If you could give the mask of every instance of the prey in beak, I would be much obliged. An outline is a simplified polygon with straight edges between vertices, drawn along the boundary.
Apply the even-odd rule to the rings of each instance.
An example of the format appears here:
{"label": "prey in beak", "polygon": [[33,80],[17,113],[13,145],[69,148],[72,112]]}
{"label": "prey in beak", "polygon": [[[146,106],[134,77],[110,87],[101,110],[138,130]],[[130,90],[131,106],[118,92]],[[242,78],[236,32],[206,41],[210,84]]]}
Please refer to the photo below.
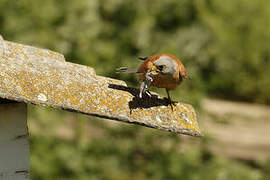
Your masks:
{"label": "prey in beak", "polygon": [[151,84],[153,81],[154,76],[158,75],[160,72],[160,71],[154,64],[151,69],[147,71],[147,74],[146,72],[145,77],[141,83],[140,88],[140,90],[139,97],[142,98],[142,96],[144,93],[148,95],[150,97],[151,97],[151,93],[150,93],[149,89],[151,85]]}

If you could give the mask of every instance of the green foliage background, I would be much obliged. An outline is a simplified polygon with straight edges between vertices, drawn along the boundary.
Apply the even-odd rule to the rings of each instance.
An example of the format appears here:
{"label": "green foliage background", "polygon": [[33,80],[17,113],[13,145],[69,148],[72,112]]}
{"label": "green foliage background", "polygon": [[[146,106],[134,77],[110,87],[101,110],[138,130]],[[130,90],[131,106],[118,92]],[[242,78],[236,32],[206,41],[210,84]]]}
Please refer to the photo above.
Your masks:
{"label": "green foliage background", "polygon": [[[176,96],[192,98],[182,100],[191,101],[196,100],[203,94],[237,100],[265,103],[270,103],[270,84],[269,80],[270,72],[270,35],[267,30],[270,26],[270,2],[266,0],[249,1],[245,0],[220,2],[220,0],[170,0],[166,1],[142,0],[135,1],[131,0],[79,0],[75,1],[67,0],[48,0],[44,1],[30,0],[15,1],[11,0],[0,0],[0,27],[1,33],[6,39],[51,49],[65,54],[67,60],[95,67],[98,74],[119,78],[114,72],[115,68],[121,66],[137,67],[139,62],[135,59],[139,56],[145,56],[157,53],[172,53],[181,59],[187,67],[189,73],[193,80],[183,84],[182,88],[175,92]],[[125,79],[133,85],[137,84],[134,76],[122,76],[121,79]]]}
{"label": "green foliage background", "polygon": [[[222,179],[265,180],[270,178],[270,160],[258,160],[255,164],[251,164],[227,158],[221,155],[215,155],[209,150],[207,144],[214,140],[211,137],[207,136],[199,140],[195,138],[191,139],[195,145],[184,146],[181,136],[170,133],[137,126],[124,124],[119,122],[104,123],[102,119],[92,119],[87,116],[66,112],[60,112],[56,110],[31,106],[32,110],[29,119],[31,134],[31,175],[32,179],[89,179],[98,180],[102,179],[115,180],[161,180],[168,179],[172,180],[176,179],[201,180]],[[73,132],[62,132],[59,136],[59,132],[62,128],[71,130]]]}
{"label": "green foliage background", "polygon": [[[220,97],[221,98],[270,104],[270,35],[269,31],[270,23],[270,1],[266,0],[251,1],[247,0],[229,0],[225,1],[217,0],[171,0],[165,1],[143,0],[45,0],[0,0],[0,32],[5,39],[50,49],[63,53],[67,60],[91,66],[95,68],[98,74],[125,80],[132,86],[137,86],[137,81],[134,76],[114,74],[114,69],[120,66],[138,67],[139,61],[135,59],[139,56],[146,56],[158,53],[170,53],[180,58],[186,66],[192,80],[184,82],[173,94],[174,98],[194,105],[198,105],[202,96]],[[103,129],[103,135],[86,142],[84,146],[79,148],[71,141],[43,135],[39,133],[33,133],[32,142],[32,173],[33,179],[74,179],[178,179],[184,177],[188,179],[248,179],[259,179],[268,173],[269,178],[269,170],[258,171],[243,164],[213,156],[203,146],[199,149],[179,153],[177,147],[182,145],[176,136],[145,129],[120,125],[114,128],[108,127],[102,123],[96,127],[96,120],[88,121],[93,127]],[[40,112],[33,107],[28,116],[38,122],[42,122]],[[52,119],[59,120],[65,116],[52,113]],[[40,126],[49,125],[55,125],[43,122]],[[163,147],[159,145],[163,142],[169,143]],[[42,117],[50,117],[45,112]]]}

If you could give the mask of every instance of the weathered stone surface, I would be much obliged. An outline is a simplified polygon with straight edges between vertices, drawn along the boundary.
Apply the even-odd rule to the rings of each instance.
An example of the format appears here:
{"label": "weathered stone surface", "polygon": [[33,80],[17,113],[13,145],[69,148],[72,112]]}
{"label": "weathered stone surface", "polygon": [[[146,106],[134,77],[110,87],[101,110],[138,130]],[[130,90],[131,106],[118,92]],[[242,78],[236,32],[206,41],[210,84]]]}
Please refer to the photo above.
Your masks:
{"label": "weathered stone surface", "polygon": [[138,98],[139,90],[133,88],[127,87],[125,82],[118,80],[96,75],[94,69],[86,66],[70,63],[65,61],[62,55],[51,51],[37,48],[0,40],[0,52],[2,52],[2,56],[0,60],[0,97],[21,102],[43,105],[74,111],[105,118],[127,122],[184,134],[197,136],[201,135],[197,121],[197,117],[195,112],[191,105],[181,103],[177,103],[173,112],[166,101],[157,96],[142,99]]}

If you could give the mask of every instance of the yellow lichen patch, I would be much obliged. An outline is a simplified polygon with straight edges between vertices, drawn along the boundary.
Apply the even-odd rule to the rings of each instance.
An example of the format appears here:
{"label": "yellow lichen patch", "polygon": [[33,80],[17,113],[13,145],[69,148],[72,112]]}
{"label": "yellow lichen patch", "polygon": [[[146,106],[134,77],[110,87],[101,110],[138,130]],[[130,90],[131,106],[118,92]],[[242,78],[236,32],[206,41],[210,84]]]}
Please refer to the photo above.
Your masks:
{"label": "yellow lichen patch", "polygon": [[96,76],[95,72],[92,68],[76,64],[63,61],[63,56],[57,53],[50,51],[8,42],[4,48],[4,52],[0,61],[0,97],[18,101],[29,102],[35,104],[45,105],[58,108],[71,110],[83,113],[120,121],[134,123],[168,131],[196,136],[200,135],[196,114],[191,105],[181,103],[177,103],[173,111],[167,102],[159,97],[146,98],[140,99],[138,96],[139,90],[134,88],[128,87],[125,82],[100,76]]}

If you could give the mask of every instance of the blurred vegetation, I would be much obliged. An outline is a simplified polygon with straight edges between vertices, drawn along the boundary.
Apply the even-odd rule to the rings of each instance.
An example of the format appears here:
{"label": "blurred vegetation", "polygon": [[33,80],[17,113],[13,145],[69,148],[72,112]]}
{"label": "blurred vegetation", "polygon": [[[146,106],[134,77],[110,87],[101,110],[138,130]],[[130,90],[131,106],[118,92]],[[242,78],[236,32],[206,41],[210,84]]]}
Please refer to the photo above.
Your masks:
{"label": "blurred vegetation", "polygon": [[[177,99],[194,105],[198,105],[202,96],[222,97],[220,98],[270,104],[270,34],[268,30],[270,26],[270,1],[266,0],[251,1],[247,0],[229,0],[225,1],[217,0],[171,0],[165,1],[143,0],[45,0],[0,0],[0,34],[7,40],[48,48],[64,54],[67,60],[91,66],[95,68],[98,74],[125,80],[132,86],[138,86],[136,78],[132,75],[119,75],[114,73],[115,68],[121,66],[137,67],[140,62],[135,59],[139,56],[146,56],[158,53],[170,53],[180,58],[186,67],[192,79],[183,83],[173,94]],[[183,152],[179,152],[181,141],[178,136],[134,126],[121,125],[113,127],[95,120],[85,122],[81,121],[70,129],[79,129],[87,124],[92,127],[95,131],[99,129],[102,133],[82,143],[80,129],[73,139],[63,139],[50,135],[52,126],[61,127],[66,122],[60,121],[67,118],[63,113],[49,112],[31,107],[29,114],[32,134],[31,140],[32,162],[31,172],[33,179],[181,179],[270,179],[270,165],[266,163],[259,170],[240,162],[216,156],[207,150],[203,142],[199,149],[190,148]]]}
{"label": "blurred vegetation", "polygon": [[[256,162],[253,166],[243,162],[229,159],[222,156],[215,155],[207,148],[207,144],[211,142],[211,138],[207,136],[202,139],[192,138],[194,145],[188,146],[183,146],[181,136],[170,133],[137,126],[124,124],[119,122],[103,123],[102,119],[93,119],[84,115],[79,115],[68,112],[61,112],[57,110],[34,107],[30,106],[36,110],[29,117],[30,129],[32,129],[31,138],[31,175],[32,179],[87,179],[130,180],[144,180],[185,179],[189,180],[234,179],[253,180],[266,179],[270,178],[270,161]],[[84,128],[78,128],[78,120],[82,124]],[[56,121],[51,117],[56,117]]]}
{"label": "blurred vegetation", "polygon": [[192,79],[184,83],[173,95],[178,97],[183,101],[197,104],[202,94],[230,99],[264,103],[270,103],[270,35],[267,30],[270,25],[270,1],[266,0],[251,1],[247,0],[229,0],[225,2],[218,0],[173,0],[157,2],[153,0],[93,0],[89,1],[85,0],[70,1],[50,0],[43,1],[31,0],[16,1],[12,0],[0,0],[0,31],[5,39],[47,48],[63,53],[68,60],[94,67],[98,74],[126,80],[133,86],[137,85],[134,75],[120,77],[114,73],[115,68],[121,66],[137,67],[140,62],[135,59],[139,56],[146,56],[158,53],[172,53],[181,59],[185,64]]}

